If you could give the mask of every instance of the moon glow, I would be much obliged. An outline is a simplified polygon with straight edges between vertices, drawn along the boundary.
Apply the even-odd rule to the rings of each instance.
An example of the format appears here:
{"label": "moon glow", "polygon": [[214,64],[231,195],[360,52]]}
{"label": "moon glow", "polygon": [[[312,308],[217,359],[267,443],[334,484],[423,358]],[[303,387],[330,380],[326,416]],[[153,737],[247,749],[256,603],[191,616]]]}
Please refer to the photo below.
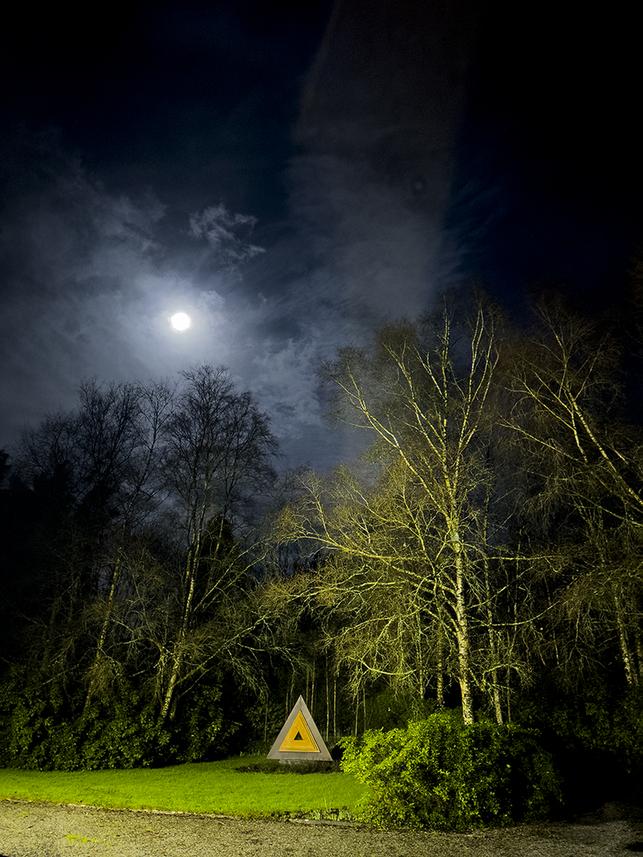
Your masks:
{"label": "moon glow", "polygon": [[183,332],[191,327],[191,318],[186,312],[176,312],[170,318],[170,323],[173,329],[178,332]]}

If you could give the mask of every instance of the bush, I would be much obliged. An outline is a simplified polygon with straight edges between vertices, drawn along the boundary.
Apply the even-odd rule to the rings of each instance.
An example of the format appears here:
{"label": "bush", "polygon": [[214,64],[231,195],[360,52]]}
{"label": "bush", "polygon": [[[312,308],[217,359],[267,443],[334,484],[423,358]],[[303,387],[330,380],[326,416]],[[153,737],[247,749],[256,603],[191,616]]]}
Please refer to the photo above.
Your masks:
{"label": "bush", "polygon": [[[78,730],[78,739],[73,769],[93,770],[111,768],[149,767],[173,759],[169,732],[159,723],[153,708],[149,705],[142,707],[118,701],[107,708],[96,705],[74,724]],[[59,763],[54,766],[59,769],[64,767]]]}
{"label": "bush", "polygon": [[174,720],[164,724],[159,721],[157,708],[151,700],[146,700],[122,679],[112,687],[110,693],[95,694],[89,705],[84,706],[84,689],[77,687],[75,698],[66,698],[55,681],[45,685],[31,679],[25,671],[14,670],[0,685],[0,766],[45,770],[90,770],[112,768],[148,767],[172,763],[210,759],[225,753],[238,725],[226,715],[220,686],[202,684],[183,700]]}
{"label": "bush", "polygon": [[75,746],[75,736],[71,727],[67,724],[56,725],[62,704],[55,682],[48,687],[49,693],[42,697],[29,681],[25,671],[14,668],[0,686],[0,765],[40,769],[56,767],[52,758],[62,755],[66,761],[67,748]]}
{"label": "bush", "polygon": [[201,685],[190,695],[187,705],[182,706],[181,715],[174,723],[174,740],[177,748],[175,760],[183,762],[196,762],[214,758],[220,753],[225,736],[225,725],[221,691],[218,686]]}
{"label": "bush", "polygon": [[511,725],[501,726],[485,721],[466,727],[457,712],[439,712],[423,720],[410,723],[406,729],[366,732],[361,741],[344,739],[343,769],[371,788],[358,810],[360,818],[382,827],[399,826],[461,831],[474,827],[543,818],[560,802],[560,785],[550,757],[539,745],[537,731]]}
{"label": "bush", "polygon": [[0,685],[0,766],[45,770],[67,770],[142,767],[161,763],[172,758],[169,732],[160,725],[150,705],[142,705],[134,693],[118,695],[101,703],[94,701],[83,714],[74,716],[72,707],[59,698],[53,683],[46,688],[50,693],[43,694],[40,687],[33,688],[26,679],[20,682],[17,674]]}

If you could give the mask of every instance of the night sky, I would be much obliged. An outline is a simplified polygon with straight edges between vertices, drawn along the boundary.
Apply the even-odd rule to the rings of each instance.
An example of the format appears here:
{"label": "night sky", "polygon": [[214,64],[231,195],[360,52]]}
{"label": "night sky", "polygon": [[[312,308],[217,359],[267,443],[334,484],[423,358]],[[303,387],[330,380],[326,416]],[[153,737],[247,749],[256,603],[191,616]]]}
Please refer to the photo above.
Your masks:
{"label": "night sky", "polygon": [[[351,453],[348,437],[328,431],[316,373],[319,363],[343,344],[363,341],[379,322],[429,311],[446,288],[477,282],[520,318],[529,292],[560,286],[579,306],[604,307],[625,293],[628,269],[643,237],[638,25],[623,3],[592,12],[588,5],[534,3],[310,2],[298,2],[152,3],[22,6],[3,21],[0,227],[0,446],[9,446],[46,413],[74,407],[79,382],[171,378],[181,369],[203,362],[229,366],[240,387],[253,390],[281,440],[284,465],[327,466]],[[194,326],[183,334],[171,330],[168,317],[177,310],[190,313]]]}

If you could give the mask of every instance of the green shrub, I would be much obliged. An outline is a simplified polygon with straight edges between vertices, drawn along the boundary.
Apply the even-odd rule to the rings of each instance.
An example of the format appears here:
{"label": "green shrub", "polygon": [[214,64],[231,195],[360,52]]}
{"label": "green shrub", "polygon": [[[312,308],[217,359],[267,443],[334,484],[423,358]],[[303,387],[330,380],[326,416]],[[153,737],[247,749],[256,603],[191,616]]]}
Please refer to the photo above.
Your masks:
{"label": "green shrub", "polygon": [[187,762],[200,761],[215,757],[220,749],[225,729],[221,690],[217,685],[204,685],[196,688],[189,698],[189,704],[183,706],[182,715],[174,724],[174,738],[177,749],[176,756],[177,761]]}
{"label": "green shrub", "polygon": [[465,727],[458,712],[438,712],[424,720],[412,722],[404,729],[366,732],[361,741],[345,738],[342,769],[369,786],[369,793],[358,809],[360,818],[380,826],[400,826],[446,830],[464,830],[475,827],[544,817],[560,799],[559,782],[549,755],[539,747],[537,731],[511,725],[499,726],[485,720]]}
{"label": "green shrub", "polygon": [[43,693],[41,687],[34,687],[26,680],[21,687],[18,675],[0,685],[0,766],[45,770],[68,770],[143,767],[172,760],[169,732],[161,726],[151,706],[141,704],[132,691],[100,702],[93,701],[82,714],[74,715],[72,707],[52,692],[53,684],[44,689],[50,693]]}
{"label": "green shrub", "polygon": [[626,693],[614,699],[610,698],[605,688],[597,688],[590,698],[565,700],[563,705],[559,704],[549,710],[549,725],[553,733],[570,749],[582,748],[587,751],[609,752],[620,767],[626,770],[640,769],[643,752],[643,720],[640,715],[643,708],[643,692],[637,688],[632,688]]}
{"label": "green shrub", "polygon": [[[147,767],[160,764],[172,758],[169,733],[158,721],[155,711],[150,705],[139,707],[133,699],[131,705],[118,701],[106,708],[96,705],[91,707],[75,725],[79,732],[73,769],[94,770],[113,768],[124,768]],[[60,762],[54,766],[59,770],[63,767]]]}
{"label": "green shrub", "polygon": [[51,758],[65,752],[64,748],[75,744],[70,726],[57,727],[62,701],[53,682],[49,687],[48,695],[40,695],[30,682],[26,673],[14,668],[0,686],[0,765],[21,767],[44,770],[54,766]]}
{"label": "green shrub", "polygon": [[146,698],[122,677],[112,685],[109,692],[94,693],[89,704],[85,704],[86,689],[80,684],[73,686],[74,694],[64,693],[55,681],[47,683],[16,668],[0,684],[0,766],[42,770],[92,770],[114,768],[150,767],[171,763],[209,759],[224,755],[239,723],[227,715],[219,682],[203,683],[182,699],[174,718],[165,723],[161,723],[155,701]]}

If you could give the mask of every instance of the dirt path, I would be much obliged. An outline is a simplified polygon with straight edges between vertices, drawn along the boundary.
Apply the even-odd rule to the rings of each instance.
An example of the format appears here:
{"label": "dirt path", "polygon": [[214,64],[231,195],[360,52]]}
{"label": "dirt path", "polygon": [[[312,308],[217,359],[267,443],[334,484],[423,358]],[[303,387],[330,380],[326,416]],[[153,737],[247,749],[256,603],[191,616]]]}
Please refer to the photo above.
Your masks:
{"label": "dirt path", "polygon": [[589,824],[549,824],[470,834],[401,833],[375,831],[357,827],[270,821],[249,821],[208,816],[179,815],[107,810],[15,801],[0,801],[0,857],[55,857],[111,855],[115,857],[250,857],[377,857],[557,857],[609,857],[643,850],[643,833],[631,823],[622,820]]}

